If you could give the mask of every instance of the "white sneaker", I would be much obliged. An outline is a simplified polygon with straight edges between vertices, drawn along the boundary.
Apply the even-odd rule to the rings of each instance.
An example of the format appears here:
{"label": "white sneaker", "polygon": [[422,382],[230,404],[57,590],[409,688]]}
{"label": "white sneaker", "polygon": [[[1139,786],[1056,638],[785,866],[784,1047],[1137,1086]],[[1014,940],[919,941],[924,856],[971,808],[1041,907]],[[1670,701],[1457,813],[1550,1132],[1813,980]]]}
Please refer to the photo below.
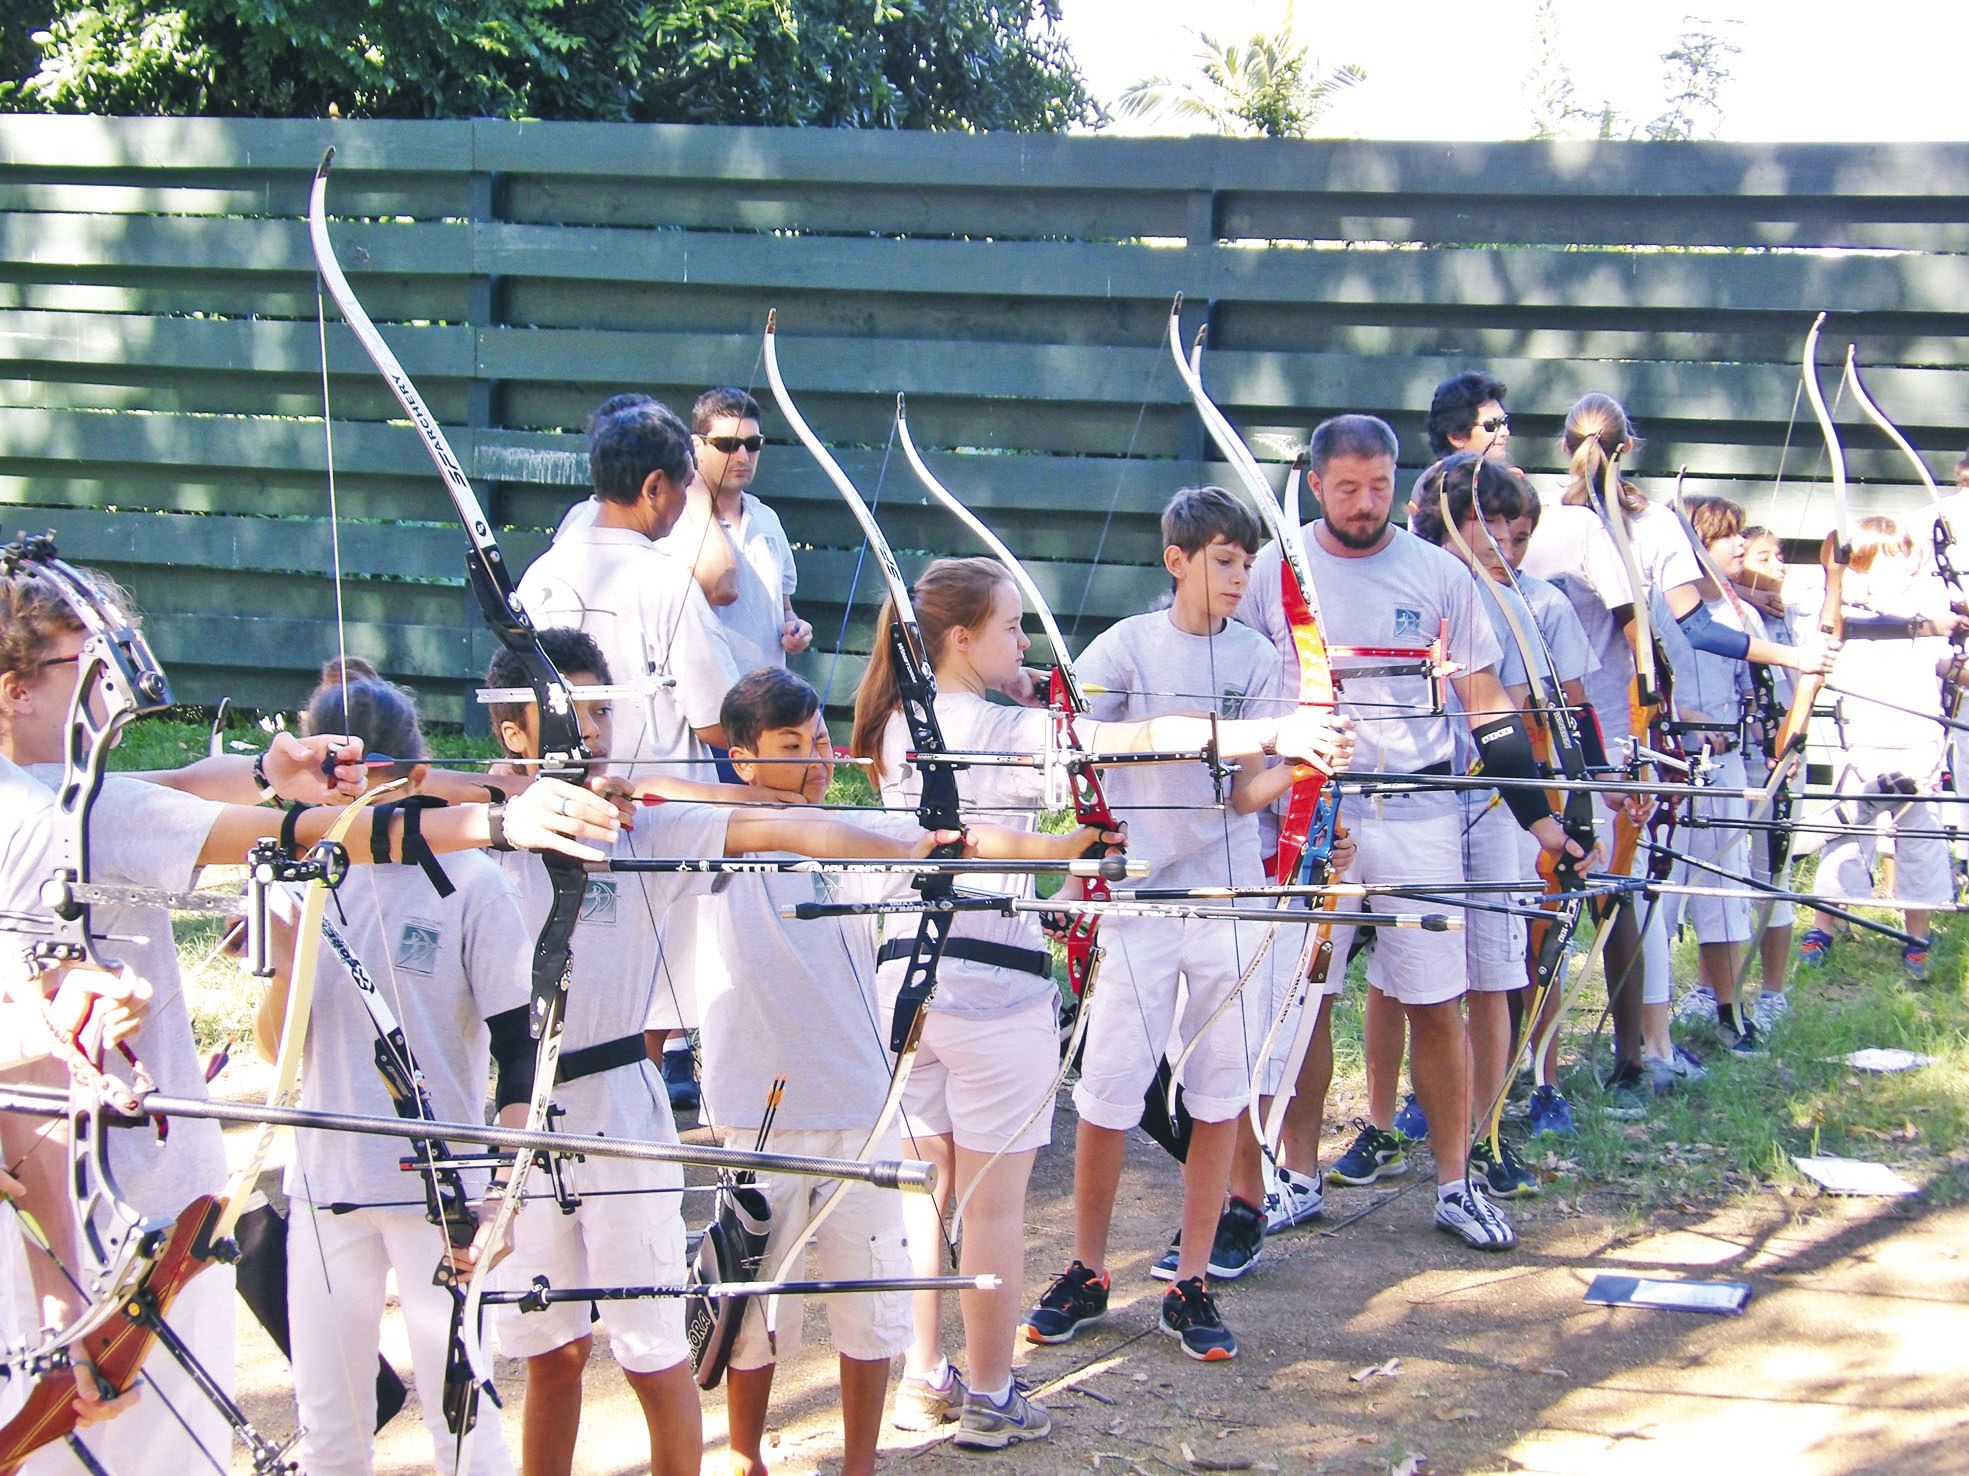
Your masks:
{"label": "white sneaker", "polygon": [[1267,1164],[1267,1188],[1264,1207],[1267,1220],[1267,1234],[1276,1233],[1323,1217],[1324,1200],[1318,1178],[1300,1175],[1289,1169],[1279,1168],[1275,1175]]}
{"label": "white sneaker", "polygon": [[1434,1218],[1436,1227],[1458,1237],[1471,1247],[1489,1251],[1502,1251],[1516,1245],[1515,1234],[1498,1210],[1471,1179],[1461,1192],[1447,1196],[1439,1194],[1435,1205]]}

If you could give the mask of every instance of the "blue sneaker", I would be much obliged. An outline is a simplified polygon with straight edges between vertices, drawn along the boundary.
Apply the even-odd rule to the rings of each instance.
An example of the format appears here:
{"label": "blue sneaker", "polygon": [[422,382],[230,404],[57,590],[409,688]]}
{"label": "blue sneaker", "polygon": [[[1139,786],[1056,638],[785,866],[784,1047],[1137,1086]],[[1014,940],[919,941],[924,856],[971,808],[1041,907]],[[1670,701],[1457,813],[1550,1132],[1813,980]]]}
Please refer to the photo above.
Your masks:
{"label": "blue sneaker", "polygon": [[1358,1131],[1353,1144],[1326,1172],[1329,1184],[1365,1186],[1384,1176],[1405,1174],[1409,1171],[1405,1153],[1406,1140],[1400,1133],[1384,1131],[1362,1118],[1354,1118],[1354,1124]]}
{"label": "blue sneaker", "polygon": [[1528,1131],[1534,1136],[1545,1133],[1568,1138],[1575,1135],[1575,1127],[1570,1106],[1566,1098],[1553,1086],[1542,1085],[1535,1088],[1530,1097],[1527,1115]]}
{"label": "blue sneaker", "polygon": [[1403,1104],[1395,1116],[1393,1124],[1396,1130],[1412,1142],[1418,1143],[1427,1140],[1428,1126],[1426,1116],[1415,1095],[1411,1093],[1405,1096]]}
{"label": "blue sneaker", "polygon": [[1028,1399],[1026,1389],[1016,1380],[1004,1404],[999,1404],[988,1395],[972,1392],[966,1395],[959,1420],[959,1427],[952,1442],[956,1448],[971,1450],[1004,1449],[1013,1444],[1048,1438],[1051,1431],[1051,1417],[1044,1408]]}

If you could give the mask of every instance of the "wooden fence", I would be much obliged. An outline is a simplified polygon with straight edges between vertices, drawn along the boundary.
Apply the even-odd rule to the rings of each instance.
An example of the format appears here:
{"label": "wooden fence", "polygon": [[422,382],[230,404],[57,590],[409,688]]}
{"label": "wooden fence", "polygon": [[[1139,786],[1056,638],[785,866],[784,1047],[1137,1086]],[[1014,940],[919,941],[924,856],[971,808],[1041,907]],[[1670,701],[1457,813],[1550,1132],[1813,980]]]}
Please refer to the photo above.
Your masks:
{"label": "wooden fence", "polygon": [[[1965,436],[1958,408],[1969,385],[1969,148],[1935,147],[1310,143],[944,135],[507,123],[353,123],[4,117],[0,119],[0,493],[8,527],[56,528],[67,553],[109,569],[135,589],[182,699],[290,707],[336,644],[328,514],[334,490],[350,648],[423,689],[434,714],[457,719],[492,647],[457,578],[463,543],[442,490],[361,351],[329,310],[324,343],[304,222],[308,181],[327,143],[340,150],[329,193],[337,250],[363,300],[446,426],[519,567],[586,483],[578,428],[600,398],[639,387],[682,407],[711,383],[763,387],[758,345],[767,307],[779,308],[782,365],[805,411],[868,492],[907,568],[936,552],[976,551],[888,452],[895,392],[909,392],[912,429],[947,482],[1007,536],[1084,639],[1159,590],[1154,513],[1177,485],[1220,478],[1161,342],[1173,293],[1212,329],[1206,379],[1276,472],[1320,417],[1371,410],[1397,426],[1410,471],[1427,461],[1420,421],[1437,380],[1479,364],[1509,383],[1517,460],[1549,475],[1565,406],[1591,388],[1621,397],[1650,440],[1639,469],[1738,497],[1788,535],[1817,537],[1831,520],[1819,438],[1798,405],[1796,354],[1813,312],[1828,309],[1827,382],[1848,340],[1859,342],[1873,392],[1946,477]],[[847,511],[768,406],[760,490],[780,508],[801,561],[800,607],[833,651],[859,547]],[[1910,506],[1907,470],[1845,406],[1860,508]],[[864,571],[832,692],[842,701],[868,643],[876,582]]]}

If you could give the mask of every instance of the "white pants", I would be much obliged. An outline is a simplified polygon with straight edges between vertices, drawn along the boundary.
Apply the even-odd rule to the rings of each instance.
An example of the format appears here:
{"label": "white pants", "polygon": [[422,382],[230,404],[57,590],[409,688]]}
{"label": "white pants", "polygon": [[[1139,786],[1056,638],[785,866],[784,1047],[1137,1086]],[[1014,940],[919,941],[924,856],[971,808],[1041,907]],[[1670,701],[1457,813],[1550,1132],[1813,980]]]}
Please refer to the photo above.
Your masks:
{"label": "white pants", "polygon": [[[1903,832],[1939,832],[1943,821],[1936,804],[1898,794],[1882,796],[1877,790],[1877,776],[1850,766],[1839,776],[1838,788],[1856,796],[1840,805],[1840,817],[1847,823],[1866,827],[1865,834],[1837,836],[1825,846],[1818,873],[1818,889],[1829,894],[1863,898],[1874,892],[1873,863],[1882,840],[1891,838],[1895,858],[1893,903],[1902,907],[1920,908],[1946,905],[1953,900],[1953,881],[1948,842],[1934,834],[1911,834]],[[1923,793],[1933,788],[1934,778],[1916,779]]]}
{"label": "white pants", "polygon": [[[448,1472],[453,1468],[455,1440],[446,1429],[442,1408],[443,1382],[453,1301],[448,1291],[431,1283],[442,1245],[441,1233],[416,1209],[361,1209],[338,1215],[294,1200],[288,1234],[288,1302],[292,1339],[292,1372],[303,1435],[296,1455],[306,1476],[369,1476],[373,1469],[376,1363],[389,1274],[394,1270],[412,1360],[416,1392],[433,1446],[433,1469]],[[501,1435],[498,1412],[482,1400],[478,1423],[467,1445],[472,1476],[509,1476],[513,1469]]]}
{"label": "white pants", "polygon": [[[133,1409],[101,1425],[77,1433],[94,1460],[114,1476],[192,1476],[201,1472],[230,1469],[233,1434],[228,1424],[167,1351],[154,1345],[145,1359],[139,1382],[144,1392]],[[233,1393],[235,1354],[234,1309],[235,1271],[230,1265],[210,1265],[184,1286],[172,1303],[166,1322],[225,1391]],[[36,1452],[21,1468],[25,1476],[63,1476],[86,1470],[65,1442],[57,1442]],[[368,1368],[373,1390],[374,1356]]]}

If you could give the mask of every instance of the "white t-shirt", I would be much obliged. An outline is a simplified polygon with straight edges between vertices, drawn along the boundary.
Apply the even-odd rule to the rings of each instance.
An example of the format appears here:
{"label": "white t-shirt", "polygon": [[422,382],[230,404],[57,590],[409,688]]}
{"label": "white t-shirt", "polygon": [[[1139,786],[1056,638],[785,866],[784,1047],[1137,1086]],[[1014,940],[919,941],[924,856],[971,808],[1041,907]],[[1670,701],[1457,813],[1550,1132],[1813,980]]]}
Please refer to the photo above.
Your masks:
{"label": "white t-shirt", "polygon": [[30,971],[26,951],[46,935],[46,929],[33,926],[30,920],[47,916],[39,893],[54,871],[53,837],[56,820],[54,797],[50,790],[4,757],[0,757],[0,838],[0,988],[18,997],[28,983]]}
{"label": "white t-shirt", "polygon": [[[91,873],[94,881],[168,890],[190,889],[200,869],[197,858],[224,806],[177,790],[125,776],[106,775],[91,818]],[[204,1099],[209,1095],[194,1041],[168,909],[118,903],[92,906],[92,929],[146,940],[98,944],[103,957],[133,966],[153,987],[150,1009],[130,1043],[161,1093]],[[126,1199],[147,1215],[177,1215],[195,1196],[220,1189],[228,1174],[219,1122],[174,1118],[163,1143],[147,1128],[111,1132],[110,1166]],[[46,785],[60,783],[60,764],[35,765],[27,771]],[[120,1054],[108,1054],[109,1071],[127,1081],[131,1071]]]}
{"label": "white t-shirt", "polygon": [[[999,704],[967,691],[938,693],[936,711],[946,745],[956,751],[1040,754],[1053,740],[1055,721],[1049,710]],[[1051,981],[1036,974],[945,956],[938,965],[938,986],[929,1008],[965,1015],[996,1015],[1018,1010],[1057,993]],[[1032,831],[1045,796],[1045,776],[1041,769],[990,765],[960,770],[956,776],[964,815],[1013,830]],[[1037,916],[961,913],[954,917],[950,935],[1046,953],[1046,945]],[[908,750],[907,726],[899,713],[892,716],[883,736],[883,803],[895,808],[915,810],[922,791],[921,771],[901,758]],[[963,890],[1023,897],[1035,895],[1031,878],[975,873],[962,879]],[[1083,717],[1076,722],[1076,733],[1087,752],[1101,751],[1100,724]],[[880,970],[885,997],[892,999],[907,966],[895,959]],[[904,917],[891,921],[886,937],[914,938],[915,919]]]}
{"label": "white t-shirt", "polygon": [[[1847,750],[1843,758],[1864,777],[1895,771],[1926,784],[1940,771],[1949,733],[1934,719],[1942,713],[1937,664],[1947,656],[1950,644],[1943,638],[1918,639],[1849,640],[1839,653],[1831,679],[1840,689],[1838,734]],[[1876,564],[1874,580],[1848,575],[1848,622],[1872,615],[1943,618],[1946,606],[1945,587],[1931,579],[1891,584]]]}
{"label": "white t-shirt", "polygon": [[[1273,720],[1292,710],[1276,651],[1261,635],[1232,620],[1213,636],[1192,635],[1176,627],[1167,608],[1123,619],[1094,640],[1074,665],[1084,685],[1110,689],[1090,698],[1090,713],[1099,721],[1140,721],[1166,714],[1212,712],[1226,720]],[[1198,764],[1123,765],[1107,768],[1102,779],[1113,811],[1129,829],[1129,853],[1153,866],[1152,876],[1137,886],[1221,883],[1227,877],[1252,884],[1262,879],[1261,844],[1257,815],[1235,815],[1226,801],[1220,805],[1207,769]]]}
{"label": "white t-shirt", "polygon": [[[668,908],[710,891],[713,877],[694,873],[623,873],[598,871],[588,874],[580,915],[571,938],[571,978],[566,1002],[562,1054],[642,1034],[656,992],[664,987],[658,960],[660,925]],[[675,1140],[667,1093],[651,1062],[557,1083],[554,1101],[566,1111],[560,1125],[565,1131]],[[640,812],[634,832],[621,831],[614,846],[618,856],[645,856],[722,857],[731,811],[722,807],[673,803]],[[527,938],[537,937],[552,902],[547,866],[538,855],[514,851],[499,858],[517,892]]]}
{"label": "white t-shirt", "polygon": [[[648,777],[665,760],[709,758],[709,751],[692,730],[717,725],[723,696],[738,676],[722,631],[690,572],[635,530],[593,526],[567,530],[528,568],[518,587],[521,598],[536,627],[578,627],[598,641],[616,685],[633,686],[664,675],[675,678],[675,686],[653,686],[644,701],[614,703],[613,769],[632,778]],[[704,780],[706,768],[687,764],[676,771],[683,777]]]}
{"label": "white t-shirt", "polygon": [[[1704,721],[1714,730],[1734,729],[1752,688],[1749,662],[1690,647],[1687,664],[1676,664],[1675,700],[1679,715],[1686,721]],[[1762,624],[1747,606],[1740,612],[1726,596],[1706,602],[1706,608],[1714,625],[1743,631],[1753,639],[1762,638]]]}
{"label": "white t-shirt", "polygon": [[[797,589],[797,571],[790,546],[777,513],[750,492],[741,493],[740,517],[730,531],[737,550],[737,598],[730,604],[710,607],[726,636],[735,667],[741,674],[764,666],[785,666],[785,652],[781,642],[784,603]],[[687,510],[674,529],[656,545],[687,570],[693,567],[702,540],[710,535],[709,525]]]}
{"label": "white t-shirt", "polygon": [[[1508,604],[1525,634],[1535,640],[1531,611],[1514,590],[1482,576],[1499,599],[1493,600],[1488,593],[1478,591],[1479,605],[1485,614],[1499,653],[1494,673],[1505,689],[1529,687],[1530,680],[1525,662],[1500,603]],[[1460,773],[1468,773],[1477,760],[1476,743],[1461,699],[1452,686],[1447,695],[1450,712],[1461,715],[1449,725],[1454,744],[1453,767]],[[1488,805],[1492,791],[1471,789],[1458,792],[1466,805]],[[1502,714],[1488,714],[1477,719],[1480,725],[1493,721]]]}
{"label": "white t-shirt", "polygon": [[[1449,553],[1398,527],[1384,548],[1364,557],[1342,557],[1326,551],[1314,522],[1303,529],[1310,576],[1318,594],[1323,636],[1329,646],[1425,648],[1447,627],[1447,656],[1465,672],[1497,667],[1502,651],[1488,621],[1477,614],[1480,596],[1468,567]],[[1342,680],[1338,709],[1358,721],[1355,769],[1409,774],[1454,759],[1451,724],[1429,710],[1432,695],[1426,675],[1344,678],[1348,664],[1387,665],[1388,658],[1334,658],[1335,671]],[[1258,553],[1238,618],[1271,640],[1283,658],[1287,690],[1297,689],[1297,659],[1283,609],[1282,558],[1274,543]]]}
{"label": "white t-shirt", "polygon": [[[440,863],[456,890],[443,899],[416,866],[355,866],[328,906],[327,925],[339,936],[397,1020],[422,1074],[437,1121],[483,1122],[491,1084],[488,1018],[529,1004],[532,937],[525,928],[518,898],[496,862],[474,850],[442,856]],[[304,1107],[389,1117],[396,1114],[376,1065],[377,1034],[349,969],[327,936],[323,936],[303,1066]],[[284,1179],[288,1195],[312,1204],[386,1202],[420,1197],[421,1180],[397,1166],[411,1151],[405,1140],[344,1133],[302,1132]],[[470,1193],[483,1189],[482,1171],[464,1175]]]}
{"label": "white t-shirt", "polygon": [[[907,875],[877,872],[802,872],[728,878],[705,913],[715,916],[721,950],[735,965],[727,972],[702,981],[703,1092],[707,1113],[721,1128],[757,1126],[774,1075],[788,1077],[775,1126],[801,1130],[863,1130],[872,1125],[886,1093],[893,1063],[888,1051],[889,1013],[878,995],[875,976],[875,917],[840,917],[801,921],[780,916],[780,907],[808,901],[871,901],[904,894],[911,888]],[[864,816],[856,824],[899,837],[920,838],[922,830],[908,817]]]}

